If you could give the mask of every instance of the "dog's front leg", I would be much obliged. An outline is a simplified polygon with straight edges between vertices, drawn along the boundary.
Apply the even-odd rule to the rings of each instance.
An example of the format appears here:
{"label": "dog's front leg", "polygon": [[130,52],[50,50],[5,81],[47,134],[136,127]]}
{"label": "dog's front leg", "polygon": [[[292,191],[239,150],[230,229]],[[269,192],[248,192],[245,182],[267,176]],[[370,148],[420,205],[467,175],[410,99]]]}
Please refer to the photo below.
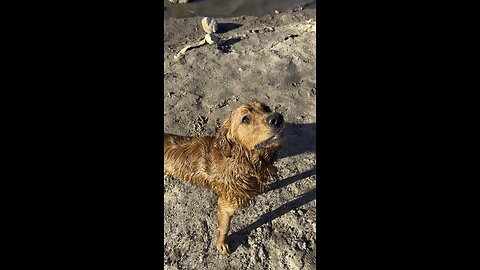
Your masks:
{"label": "dog's front leg", "polygon": [[218,230],[216,246],[219,252],[225,255],[229,255],[230,253],[229,247],[227,241],[227,237],[230,227],[230,223],[233,216],[235,212],[235,208],[231,206],[228,202],[221,198],[219,198],[218,201],[217,217],[218,219]]}

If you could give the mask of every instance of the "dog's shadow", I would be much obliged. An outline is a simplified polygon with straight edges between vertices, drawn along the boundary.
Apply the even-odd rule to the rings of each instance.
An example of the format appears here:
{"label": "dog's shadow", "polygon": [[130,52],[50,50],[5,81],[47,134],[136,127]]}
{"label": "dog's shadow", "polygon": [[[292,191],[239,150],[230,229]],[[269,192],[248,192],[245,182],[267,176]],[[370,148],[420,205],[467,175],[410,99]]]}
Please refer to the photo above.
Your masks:
{"label": "dog's shadow", "polygon": [[287,123],[284,129],[285,140],[281,150],[280,150],[278,158],[280,159],[292,156],[294,156],[309,152],[316,152],[316,123],[304,124],[293,124]]}

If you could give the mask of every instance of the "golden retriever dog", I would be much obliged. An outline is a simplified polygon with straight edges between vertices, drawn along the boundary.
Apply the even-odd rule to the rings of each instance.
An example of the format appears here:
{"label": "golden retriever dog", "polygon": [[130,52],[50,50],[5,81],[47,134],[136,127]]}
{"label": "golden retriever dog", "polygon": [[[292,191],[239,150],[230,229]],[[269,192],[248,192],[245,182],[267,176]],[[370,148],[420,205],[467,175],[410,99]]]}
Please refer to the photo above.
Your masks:
{"label": "golden retriever dog", "polygon": [[271,111],[269,107],[259,101],[253,100],[234,110],[223,123],[215,137],[187,137],[169,134],[164,134],[164,174],[170,175],[189,183],[215,191],[218,196],[217,206],[218,230],[216,247],[222,254],[229,255],[230,251],[227,241],[227,237],[231,220],[234,214],[248,206],[251,198],[265,191],[269,179],[276,170],[273,164],[277,157],[278,151],[283,141],[283,135],[282,131],[285,125],[283,115]]}

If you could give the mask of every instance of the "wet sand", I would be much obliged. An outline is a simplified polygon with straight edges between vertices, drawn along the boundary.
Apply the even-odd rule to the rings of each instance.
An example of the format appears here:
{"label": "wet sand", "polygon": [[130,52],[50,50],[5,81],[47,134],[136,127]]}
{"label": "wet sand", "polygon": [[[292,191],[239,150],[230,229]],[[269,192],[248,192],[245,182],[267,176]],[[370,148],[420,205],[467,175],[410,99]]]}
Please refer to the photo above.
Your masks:
{"label": "wet sand", "polygon": [[316,0],[227,0],[197,0],[192,1],[187,4],[171,4],[168,0],[164,0],[164,14],[165,18],[177,18],[201,16],[223,17],[254,16],[258,17],[273,13],[277,10],[281,12],[287,12],[304,8],[316,8]]}

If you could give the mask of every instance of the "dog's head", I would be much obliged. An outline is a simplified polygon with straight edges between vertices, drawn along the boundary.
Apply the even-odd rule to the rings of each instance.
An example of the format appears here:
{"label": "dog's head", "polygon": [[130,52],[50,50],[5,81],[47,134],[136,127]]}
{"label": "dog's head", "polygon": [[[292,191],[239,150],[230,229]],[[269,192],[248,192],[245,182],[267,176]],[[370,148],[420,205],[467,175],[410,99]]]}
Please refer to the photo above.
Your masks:
{"label": "dog's head", "polygon": [[283,141],[283,135],[282,131],[285,125],[284,117],[279,113],[274,112],[266,105],[256,100],[252,100],[233,111],[227,119],[223,123],[216,138],[215,145],[217,147],[223,149],[227,152],[229,148],[236,144],[249,151],[256,151],[273,149],[280,147]]}

